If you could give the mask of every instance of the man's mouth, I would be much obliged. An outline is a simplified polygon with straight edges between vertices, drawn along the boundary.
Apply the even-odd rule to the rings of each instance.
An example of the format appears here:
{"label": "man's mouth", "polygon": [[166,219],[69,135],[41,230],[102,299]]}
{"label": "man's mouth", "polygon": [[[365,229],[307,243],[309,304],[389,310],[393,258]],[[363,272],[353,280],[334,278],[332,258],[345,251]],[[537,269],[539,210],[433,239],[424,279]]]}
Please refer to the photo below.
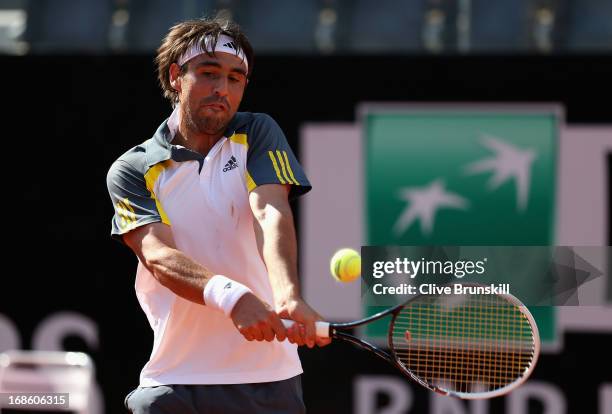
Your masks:
{"label": "man's mouth", "polygon": [[208,108],[212,109],[216,111],[223,111],[227,110],[227,108],[224,104],[220,103],[210,103],[212,104],[207,104],[202,107],[207,108]]}

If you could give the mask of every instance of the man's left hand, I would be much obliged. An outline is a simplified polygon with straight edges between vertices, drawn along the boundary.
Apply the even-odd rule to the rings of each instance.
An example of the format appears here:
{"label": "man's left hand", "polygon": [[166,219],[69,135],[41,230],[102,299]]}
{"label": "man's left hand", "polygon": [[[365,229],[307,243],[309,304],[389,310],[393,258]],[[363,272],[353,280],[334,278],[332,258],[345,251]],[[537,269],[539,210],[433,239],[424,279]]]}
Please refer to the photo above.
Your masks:
{"label": "man's left hand", "polygon": [[300,346],[305,345],[312,349],[316,345],[320,347],[326,346],[331,342],[331,338],[321,338],[316,336],[315,322],[324,319],[315,311],[301,298],[291,299],[285,301],[281,304],[277,304],[276,311],[280,318],[293,320],[297,323],[286,329],[288,339],[291,343],[295,343]]}

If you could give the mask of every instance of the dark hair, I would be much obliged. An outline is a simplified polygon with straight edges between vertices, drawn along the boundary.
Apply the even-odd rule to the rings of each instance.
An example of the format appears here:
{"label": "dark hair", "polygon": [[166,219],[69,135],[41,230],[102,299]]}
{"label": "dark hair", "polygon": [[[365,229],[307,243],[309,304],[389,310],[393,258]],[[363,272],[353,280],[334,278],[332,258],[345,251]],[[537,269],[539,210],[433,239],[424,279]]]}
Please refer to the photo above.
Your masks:
{"label": "dark hair", "polygon": [[[173,88],[170,83],[169,69],[172,63],[176,63],[179,58],[192,46],[199,43],[203,49],[212,55],[219,35],[224,34],[232,37],[244,53],[248,64],[247,80],[251,76],[254,56],[253,49],[248,39],[237,24],[229,20],[218,18],[202,18],[182,22],[172,27],[166,35],[157,51],[157,55],[155,59],[157,66],[158,77],[164,96],[174,103],[178,100],[178,93]],[[213,37],[212,50],[207,50],[205,39],[209,36]]]}

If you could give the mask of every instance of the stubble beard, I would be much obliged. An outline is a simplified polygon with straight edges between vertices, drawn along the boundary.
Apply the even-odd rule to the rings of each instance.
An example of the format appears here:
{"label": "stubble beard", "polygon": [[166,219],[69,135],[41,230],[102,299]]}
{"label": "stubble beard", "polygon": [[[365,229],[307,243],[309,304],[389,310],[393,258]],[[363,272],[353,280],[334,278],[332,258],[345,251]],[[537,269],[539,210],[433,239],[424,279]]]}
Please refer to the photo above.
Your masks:
{"label": "stubble beard", "polygon": [[224,132],[229,123],[229,119],[221,114],[218,116],[201,115],[196,111],[190,109],[186,109],[185,117],[187,128],[199,134],[210,135],[215,135]]}

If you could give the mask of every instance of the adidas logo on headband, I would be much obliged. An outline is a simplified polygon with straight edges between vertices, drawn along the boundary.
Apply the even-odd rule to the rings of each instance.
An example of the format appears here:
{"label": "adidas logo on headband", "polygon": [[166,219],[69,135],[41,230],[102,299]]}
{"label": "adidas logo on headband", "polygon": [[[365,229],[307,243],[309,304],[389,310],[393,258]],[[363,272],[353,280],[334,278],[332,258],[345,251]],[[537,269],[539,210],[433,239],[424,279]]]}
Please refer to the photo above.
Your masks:
{"label": "adidas logo on headband", "polygon": [[232,42],[234,41],[223,44],[223,47],[225,47],[233,49],[237,52],[238,50],[238,48],[234,42]]}

